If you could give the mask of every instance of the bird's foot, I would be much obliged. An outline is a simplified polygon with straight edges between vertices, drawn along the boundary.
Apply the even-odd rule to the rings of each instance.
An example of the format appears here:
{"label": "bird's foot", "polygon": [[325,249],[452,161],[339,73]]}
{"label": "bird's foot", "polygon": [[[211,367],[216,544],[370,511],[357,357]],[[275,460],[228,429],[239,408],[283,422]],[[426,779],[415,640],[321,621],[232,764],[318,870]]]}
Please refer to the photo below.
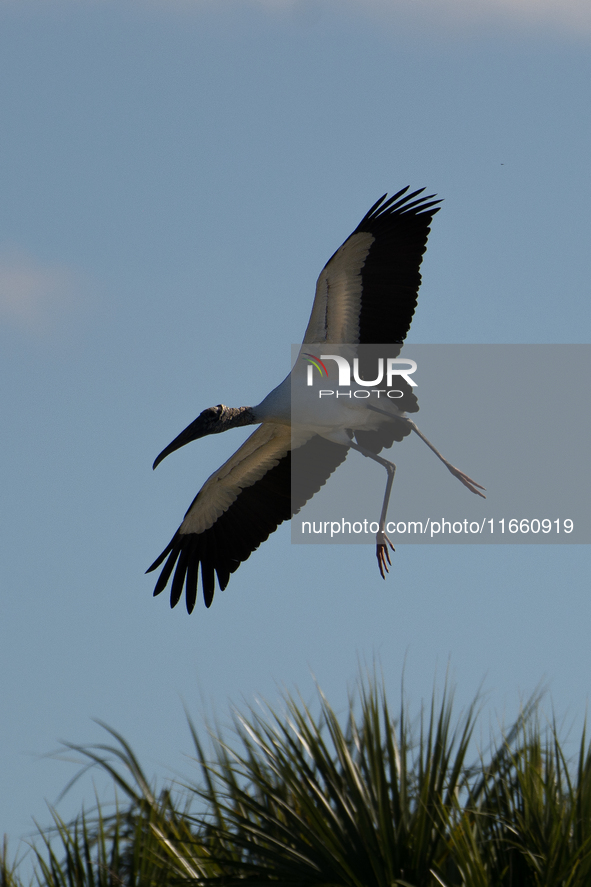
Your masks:
{"label": "bird's foot", "polygon": [[376,553],[380,574],[384,580],[389,572],[388,566],[391,566],[391,562],[388,549],[388,545],[393,552],[395,549],[385,532],[379,532],[376,536]]}
{"label": "bird's foot", "polygon": [[446,464],[452,475],[456,478],[473,493],[483,498],[487,498],[479,490],[485,490],[485,488],[476,482],[463,472],[456,468],[450,464]]}

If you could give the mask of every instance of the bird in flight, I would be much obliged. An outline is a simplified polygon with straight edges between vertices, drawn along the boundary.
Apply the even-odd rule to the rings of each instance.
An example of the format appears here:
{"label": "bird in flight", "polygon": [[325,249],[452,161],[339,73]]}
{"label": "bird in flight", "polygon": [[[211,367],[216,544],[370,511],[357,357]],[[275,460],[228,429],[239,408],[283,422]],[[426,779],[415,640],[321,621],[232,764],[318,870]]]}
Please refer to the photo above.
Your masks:
{"label": "bird in flight", "polygon": [[[482,487],[446,460],[421,433],[406,413],[418,411],[417,400],[409,385],[402,385],[403,399],[398,404],[353,399],[307,412],[293,428],[292,373],[257,406],[232,408],[222,404],[206,409],[156,457],[154,468],[168,455],[192,441],[244,425],[259,425],[246,442],[208,479],[194,499],[175,535],[147,572],[163,566],[153,594],[161,594],[172,577],[170,603],[174,608],[185,590],[186,609],[191,614],[197,598],[199,570],[206,608],[212,604],[216,581],[224,591],[232,574],[283,521],[291,519],[322,486],[353,448],[386,468],[388,477],[376,541],[378,565],[383,579],[391,564],[388,547],[394,549],[384,530],[395,465],[379,453],[415,431],[467,488],[481,497]],[[408,193],[408,186],[389,198],[385,195],[377,201],[321,271],[308,326],[303,340],[302,353],[311,359],[313,346],[362,346],[376,344],[401,345],[407,335],[416,305],[421,276],[419,271],[433,217],[440,207],[434,195],[422,196],[424,189]],[[297,484],[292,480],[297,465]]]}

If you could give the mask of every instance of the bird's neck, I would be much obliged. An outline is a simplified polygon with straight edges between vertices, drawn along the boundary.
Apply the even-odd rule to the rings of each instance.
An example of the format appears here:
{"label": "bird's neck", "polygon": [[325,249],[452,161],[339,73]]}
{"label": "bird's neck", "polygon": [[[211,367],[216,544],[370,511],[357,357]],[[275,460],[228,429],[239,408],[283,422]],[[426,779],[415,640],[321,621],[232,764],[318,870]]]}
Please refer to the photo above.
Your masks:
{"label": "bird's neck", "polygon": [[254,424],[261,422],[256,418],[252,407],[246,406],[235,408],[225,407],[223,417],[223,430],[231,428]]}
{"label": "bird's neck", "polygon": [[256,422],[270,422],[287,425],[291,425],[291,373],[283,382],[269,393],[260,404],[251,409],[256,418]]}

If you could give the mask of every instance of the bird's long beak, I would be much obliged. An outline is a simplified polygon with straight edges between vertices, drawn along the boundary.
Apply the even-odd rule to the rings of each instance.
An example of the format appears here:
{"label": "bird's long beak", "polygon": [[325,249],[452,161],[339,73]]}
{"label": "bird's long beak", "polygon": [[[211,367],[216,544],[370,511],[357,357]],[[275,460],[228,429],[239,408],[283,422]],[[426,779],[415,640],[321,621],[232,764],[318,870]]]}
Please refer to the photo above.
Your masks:
{"label": "bird's long beak", "polygon": [[204,418],[202,413],[188,426],[158,455],[153,464],[153,470],[169,455],[176,450],[195,440],[196,440],[210,433],[211,427],[210,423]]}

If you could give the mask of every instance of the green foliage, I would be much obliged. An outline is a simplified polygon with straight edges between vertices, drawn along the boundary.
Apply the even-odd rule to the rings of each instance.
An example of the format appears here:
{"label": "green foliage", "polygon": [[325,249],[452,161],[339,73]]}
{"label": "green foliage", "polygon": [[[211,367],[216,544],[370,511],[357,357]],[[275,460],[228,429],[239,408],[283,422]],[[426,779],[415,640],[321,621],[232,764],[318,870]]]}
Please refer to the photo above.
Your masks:
{"label": "green foliage", "polygon": [[[232,751],[216,737],[216,764],[208,769],[210,777],[202,797],[215,812],[212,829],[222,849],[240,850],[228,860],[221,851],[216,858],[225,874],[224,884],[235,884],[248,874],[256,884],[275,880],[294,885],[340,884],[355,887],[362,885],[424,884],[432,881],[431,870],[443,870],[449,857],[449,817],[465,780],[465,757],[473,726],[473,709],[456,730],[451,731],[451,707],[446,696],[438,712],[433,705],[426,725],[421,719],[419,741],[414,741],[404,710],[395,726],[385,698],[374,683],[362,689],[359,716],[352,699],[344,728],[323,696],[317,721],[303,703],[287,697],[285,714],[249,712],[248,717],[235,716],[238,749]],[[205,759],[193,730],[200,762]]]}
{"label": "green foliage", "polygon": [[[362,680],[344,718],[339,718],[321,693],[316,716],[299,698],[285,696],[283,711],[255,710],[234,714],[234,731],[229,739],[221,730],[211,731],[207,751],[194,726],[190,724],[200,776],[197,782],[181,786],[173,784],[157,795],[123,737],[106,727],[115,743],[76,749],[88,764],[103,767],[124,799],[108,817],[99,804],[92,815],[83,812],[74,823],[66,824],[54,813],[54,829],[40,833],[33,887],[167,887],[180,882],[223,887],[276,883],[290,887],[570,887],[591,885],[591,751],[583,731],[576,761],[567,761],[554,724],[542,729],[534,700],[524,710],[510,731],[493,739],[474,764],[468,761],[479,711],[474,703],[462,717],[452,718],[452,696],[446,691],[439,705],[434,700],[413,724],[404,705],[395,719],[391,714],[381,683],[374,677]],[[16,863],[9,864],[6,845],[0,863],[1,887],[23,887]]]}

